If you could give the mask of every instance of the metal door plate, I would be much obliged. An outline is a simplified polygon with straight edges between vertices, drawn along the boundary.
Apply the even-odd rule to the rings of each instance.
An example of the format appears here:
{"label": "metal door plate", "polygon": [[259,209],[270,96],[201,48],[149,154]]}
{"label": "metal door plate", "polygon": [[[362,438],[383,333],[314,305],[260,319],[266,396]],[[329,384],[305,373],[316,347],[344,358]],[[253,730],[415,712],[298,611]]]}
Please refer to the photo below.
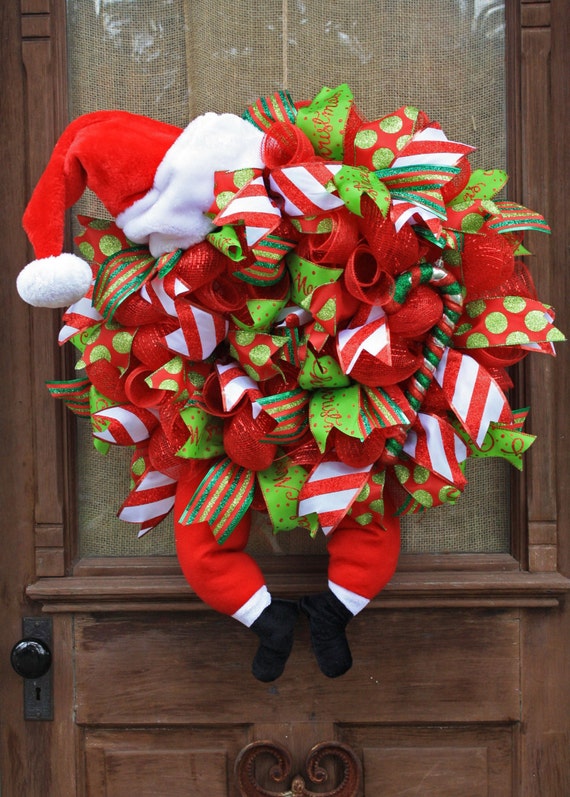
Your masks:
{"label": "metal door plate", "polygon": [[[53,720],[53,664],[46,674],[40,677],[32,679],[24,679],[24,719],[29,720],[40,720],[49,721]],[[23,638],[30,637],[44,642],[53,653],[52,634],[52,619],[45,617],[29,617],[22,620]]]}

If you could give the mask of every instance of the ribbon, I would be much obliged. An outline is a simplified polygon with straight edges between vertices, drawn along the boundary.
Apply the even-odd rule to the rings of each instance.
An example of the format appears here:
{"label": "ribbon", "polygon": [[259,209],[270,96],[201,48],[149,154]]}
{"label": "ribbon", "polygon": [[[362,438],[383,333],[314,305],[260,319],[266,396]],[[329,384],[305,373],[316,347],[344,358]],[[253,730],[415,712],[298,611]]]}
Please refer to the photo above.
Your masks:
{"label": "ribbon", "polygon": [[327,535],[335,529],[345,516],[361,491],[366,482],[372,466],[354,467],[333,460],[319,462],[311,471],[299,494],[299,515],[307,517],[313,514],[317,515],[324,534]]}
{"label": "ribbon", "polygon": [[301,518],[298,513],[299,495],[308,475],[307,470],[300,465],[296,465],[288,458],[278,460],[265,470],[258,473],[257,477],[259,485],[272,525],[275,534],[281,531],[293,530],[301,526],[307,527],[313,536],[316,532],[318,527],[318,520],[316,514],[311,514]]}
{"label": "ribbon", "polygon": [[354,102],[352,92],[345,83],[333,89],[324,86],[312,101],[298,112],[296,119],[296,125],[305,133],[312,143],[315,152],[321,157],[332,160],[342,160],[344,153],[344,132],[346,128],[350,111]]}
{"label": "ribbon", "polygon": [[63,317],[64,325],[61,329],[58,338],[59,345],[63,345],[67,341],[101,322],[103,317],[93,305],[90,297],[83,297],[68,308]]}
{"label": "ribbon", "polygon": [[93,431],[94,436],[105,442],[116,445],[129,446],[147,440],[159,421],[156,414],[141,407],[124,405],[107,407],[94,413],[94,420],[103,420],[101,427]]}
{"label": "ribbon", "polygon": [[81,417],[90,417],[90,402],[89,397],[91,381],[87,377],[69,380],[48,381],[46,385],[52,397],[62,399],[67,407],[75,414]]}
{"label": "ribbon", "polygon": [[184,356],[192,360],[205,360],[225,338],[228,330],[228,322],[221,314],[209,311],[187,300],[177,300],[175,305],[180,327],[164,336],[164,343],[170,351]]}
{"label": "ribbon", "polygon": [[253,472],[237,465],[228,458],[223,458],[214,464],[208,471],[179,519],[180,523],[186,525],[201,522],[208,522],[217,541],[222,544],[232,532],[248,510],[253,498],[255,483]]}
{"label": "ribbon", "polygon": [[513,411],[513,424],[491,423],[480,448],[474,445],[466,433],[460,426],[456,427],[457,432],[465,441],[469,449],[469,456],[485,458],[492,457],[499,457],[505,459],[513,466],[522,471],[523,467],[523,455],[535,440],[537,436],[522,432],[522,428],[528,413],[528,408]]}
{"label": "ribbon", "polygon": [[286,91],[280,91],[266,97],[259,98],[247,108],[243,115],[244,118],[262,131],[267,131],[277,121],[285,121],[294,122],[297,115],[297,110],[293,102],[291,95]]}
{"label": "ribbon", "polygon": [[[506,347],[515,346],[525,349],[544,351],[541,347],[537,348],[531,344],[550,343],[566,339],[561,331],[554,326],[552,309],[536,300],[519,296],[506,296],[473,301],[466,304],[464,313],[455,332],[453,342],[455,347],[468,350],[491,347]],[[546,353],[553,353],[552,349],[548,348]]]}
{"label": "ribbon", "polygon": [[452,349],[447,348],[435,373],[435,377],[458,420],[477,446],[481,448],[491,422],[508,423],[512,421],[512,414],[506,397],[496,381],[473,358]]}
{"label": "ribbon", "polygon": [[460,491],[464,488],[466,481],[460,465],[467,457],[467,447],[456,432],[451,424],[437,416],[420,412],[413,427],[409,432],[402,450],[412,460],[432,473],[436,474]]}
{"label": "ribbon", "polygon": [[364,526],[368,526],[374,522],[383,527],[383,519],[385,511],[384,494],[384,490],[386,479],[386,470],[374,468],[369,473],[367,481],[353,503],[351,508],[347,514],[358,524]]}
{"label": "ribbon", "polygon": [[[167,516],[174,506],[176,487],[176,480],[148,466],[141,475],[137,478],[136,485],[122,505],[118,513],[118,517],[125,522],[140,524],[139,537],[149,532]],[[134,462],[138,461],[141,455],[139,451],[135,451]]]}
{"label": "ribbon", "polygon": [[337,339],[337,351],[339,362],[345,374],[350,374],[364,351],[390,365],[391,361],[389,329],[386,320],[386,315],[381,307],[375,305],[366,308],[367,312],[362,323],[357,323],[353,326],[339,332]]}
{"label": "ribbon", "polygon": [[187,459],[210,459],[222,455],[224,450],[221,421],[210,414],[195,403],[191,403],[180,411],[180,416],[187,428],[188,438],[181,448],[176,452],[177,456]]}

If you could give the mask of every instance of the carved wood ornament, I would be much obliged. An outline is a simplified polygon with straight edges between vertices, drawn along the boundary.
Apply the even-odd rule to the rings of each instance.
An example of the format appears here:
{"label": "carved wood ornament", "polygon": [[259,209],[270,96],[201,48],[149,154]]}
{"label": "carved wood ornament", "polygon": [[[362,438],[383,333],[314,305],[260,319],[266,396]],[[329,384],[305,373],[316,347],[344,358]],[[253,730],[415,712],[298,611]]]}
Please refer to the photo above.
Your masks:
{"label": "carved wood ornament", "polygon": [[276,792],[267,790],[257,783],[256,762],[260,756],[271,756],[276,762],[269,771],[269,777],[277,784],[287,782],[292,770],[292,756],[286,748],[272,741],[255,741],[243,748],[236,759],[235,770],[241,797],[356,797],[361,781],[361,762],[351,748],[339,742],[321,742],[314,746],[307,755],[305,762],[306,775],[312,784],[325,784],[329,776],[327,770],[321,766],[322,759],[329,757],[343,768],[338,785],[330,791],[316,793],[307,788],[303,777],[297,774],[292,778],[290,788],[286,791]]}

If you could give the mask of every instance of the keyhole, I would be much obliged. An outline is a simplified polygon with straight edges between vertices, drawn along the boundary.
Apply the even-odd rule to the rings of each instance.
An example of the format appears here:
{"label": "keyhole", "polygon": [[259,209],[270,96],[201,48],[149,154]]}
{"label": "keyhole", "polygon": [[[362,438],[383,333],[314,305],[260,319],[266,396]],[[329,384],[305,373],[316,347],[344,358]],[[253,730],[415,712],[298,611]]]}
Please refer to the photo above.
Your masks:
{"label": "keyhole", "polygon": [[36,686],[35,689],[36,701],[40,701],[41,699],[41,688],[40,686]]}

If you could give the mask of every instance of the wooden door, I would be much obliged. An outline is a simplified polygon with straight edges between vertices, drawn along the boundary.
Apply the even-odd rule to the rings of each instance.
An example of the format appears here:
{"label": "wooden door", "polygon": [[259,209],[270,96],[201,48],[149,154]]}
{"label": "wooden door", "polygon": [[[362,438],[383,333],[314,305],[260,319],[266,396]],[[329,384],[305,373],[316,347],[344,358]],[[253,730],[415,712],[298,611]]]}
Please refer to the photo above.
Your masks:
{"label": "wooden door", "polygon": [[[301,623],[285,675],[269,686],[253,680],[248,669],[257,643],[253,635],[232,620],[209,611],[187,587],[174,557],[160,551],[147,555],[86,553],[77,538],[75,426],[46,393],[43,383],[67,368],[55,346],[59,323],[57,312],[29,309],[15,296],[15,276],[29,255],[19,220],[28,197],[67,118],[65,4],[62,0],[23,0],[3,4],[0,12],[2,168],[5,277],[1,284],[2,328],[2,592],[0,755],[2,793],[8,797],[117,797],[226,795],[306,792],[383,797],[414,793],[426,797],[566,797],[570,792],[570,690],[566,673],[570,646],[570,617],[566,599],[570,562],[568,503],[568,355],[562,346],[557,362],[529,361],[516,377],[521,406],[532,404],[531,431],[539,435],[521,477],[514,479],[508,513],[512,517],[507,547],[464,553],[461,548],[409,546],[390,585],[349,626],[355,665],[341,680],[324,679],[311,657],[308,628]],[[566,145],[569,101],[567,44],[570,15],[566,0],[519,2],[506,3],[506,127],[511,197],[546,214],[554,230],[550,239],[528,236],[542,298],[556,305],[560,326],[568,330],[568,164]],[[10,666],[10,650],[22,635],[22,618],[51,618],[53,720],[23,719],[23,683]],[[326,582],[324,556],[286,552],[272,556],[260,553],[273,592],[287,598],[314,591]],[[474,4],[492,39],[492,7]],[[321,761],[328,780],[313,780],[311,767]],[[98,14],[111,13],[112,3],[93,3]],[[85,78],[105,82],[102,57],[99,70]]]}

